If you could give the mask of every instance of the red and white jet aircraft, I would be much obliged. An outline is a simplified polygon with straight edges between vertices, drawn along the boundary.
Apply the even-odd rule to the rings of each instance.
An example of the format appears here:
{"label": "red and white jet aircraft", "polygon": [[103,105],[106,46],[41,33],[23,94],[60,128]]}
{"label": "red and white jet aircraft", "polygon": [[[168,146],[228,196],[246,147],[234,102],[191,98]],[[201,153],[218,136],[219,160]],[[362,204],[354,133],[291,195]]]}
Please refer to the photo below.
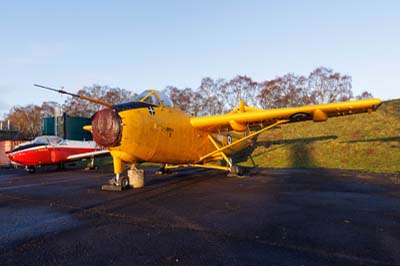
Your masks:
{"label": "red and white jet aircraft", "polygon": [[36,167],[44,165],[52,165],[56,164],[60,166],[67,162],[73,161],[85,158],[92,158],[90,167],[94,167],[94,157],[100,155],[108,154],[110,152],[101,148],[93,141],[79,141],[63,139],[56,136],[38,136],[33,141],[19,145],[12,150],[7,152],[9,160],[15,165],[20,166],[24,166],[27,171],[31,173],[35,173]]}

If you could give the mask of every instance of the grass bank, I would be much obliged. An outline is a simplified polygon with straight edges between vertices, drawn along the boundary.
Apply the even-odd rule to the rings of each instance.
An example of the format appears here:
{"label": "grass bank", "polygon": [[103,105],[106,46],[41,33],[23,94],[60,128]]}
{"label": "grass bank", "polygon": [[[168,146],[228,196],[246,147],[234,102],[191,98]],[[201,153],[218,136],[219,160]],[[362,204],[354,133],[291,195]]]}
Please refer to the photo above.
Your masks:
{"label": "grass bank", "polygon": [[332,118],[325,122],[317,123],[310,121],[283,125],[279,128],[271,130],[259,136],[257,146],[241,157],[241,165],[248,166],[283,168],[329,168],[358,170],[370,172],[400,173],[400,99],[384,102],[377,112],[344,117]]}

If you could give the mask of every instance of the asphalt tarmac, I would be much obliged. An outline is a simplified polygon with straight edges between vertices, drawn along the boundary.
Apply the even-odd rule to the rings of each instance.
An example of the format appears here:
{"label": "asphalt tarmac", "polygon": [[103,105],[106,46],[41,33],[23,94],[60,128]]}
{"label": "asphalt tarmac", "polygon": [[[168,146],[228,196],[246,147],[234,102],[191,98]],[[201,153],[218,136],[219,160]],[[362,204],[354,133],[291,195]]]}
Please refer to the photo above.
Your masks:
{"label": "asphalt tarmac", "polygon": [[0,266],[19,265],[232,265],[400,265],[400,177],[393,175],[365,174],[349,171],[294,169],[251,169],[245,177],[227,177],[225,173],[207,170],[183,170],[167,176],[153,175],[155,169],[146,168],[146,186],[141,189],[133,189],[120,192],[101,191],[100,187],[113,175],[107,168],[88,172],[80,169],[60,171],[48,167],[39,169],[35,174],[28,174],[20,169],[0,169]]}

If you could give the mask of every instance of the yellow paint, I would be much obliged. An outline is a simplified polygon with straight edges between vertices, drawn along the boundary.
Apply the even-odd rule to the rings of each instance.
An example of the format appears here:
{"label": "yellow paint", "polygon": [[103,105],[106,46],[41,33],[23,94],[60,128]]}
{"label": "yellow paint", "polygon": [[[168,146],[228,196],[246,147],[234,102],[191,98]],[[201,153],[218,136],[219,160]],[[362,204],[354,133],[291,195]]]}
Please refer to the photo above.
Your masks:
{"label": "yellow paint", "polygon": [[82,128],[85,130],[91,132],[92,130],[92,126],[91,125],[87,125]]}
{"label": "yellow paint", "polygon": [[261,134],[261,133],[274,127],[280,124],[286,123],[290,120],[281,120],[269,126],[257,131],[250,134],[246,136],[239,138],[230,144],[228,144],[225,146],[217,149],[208,154],[207,154],[200,158],[203,160],[220,152],[222,152],[232,147],[234,147],[257,135]]}
{"label": "yellow paint", "polygon": [[124,168],[124,163],[121,158],[122,157],[117,156],[117,154],[113,153],[111,153],[111,154],[113,158],[114,173],[119,174],[121,174],[123,172]]}
{"label": "yellow paint", "polygon": [[177,109],[164,106],[159,107],[154,107],[155,115],[150,115],[147,108],[135,109],[123,111],[119,113],[123,123],[122,138],[119,146],[110,148],[112,155],[125,161],[130,162],[140,162],[144,161],[164,163],[165,162],[177,164],[184,163],[193,163],[197,162],[201,154],[213,147],[207,139],[207,134],[199,131],[190,126],[190,116]]}
{"label": "yellow paint", "polygon": [[231,120],[230,119],[229,124],[232,128],[234,130],[241,132],[245,131],[247,128],[247,124],[245,123],[239,123],[234,120]]}
{"label": "yellow paint", "polygon": [[230,121],[233,120],[239,123],[247,124],[252,123],[256,123],[260,121],[273,121],[290,118],[290,116],[296,113],[304,113],[312,115],[315,110],[319,110],[325,113],[330,117],[365,112],[374,108],[374,106],[379,106],[382,102],[378,99],[369,99],[367,100],[363,100],[344,102],[325,104],[300,107],[275,109],[269,110],[254,109],[249,112],[233,112],[223,115],[200,117],[192,118],[191,121],[192,126],[196,128],[207,129],[211,129],[225,126],[229,126]]}
{"label": "yellow paint", "polygon": [[316,122],[322,122],[328,120],[328,115],[324,112],[319,109],[318,109],[313,112],[313,121]]}

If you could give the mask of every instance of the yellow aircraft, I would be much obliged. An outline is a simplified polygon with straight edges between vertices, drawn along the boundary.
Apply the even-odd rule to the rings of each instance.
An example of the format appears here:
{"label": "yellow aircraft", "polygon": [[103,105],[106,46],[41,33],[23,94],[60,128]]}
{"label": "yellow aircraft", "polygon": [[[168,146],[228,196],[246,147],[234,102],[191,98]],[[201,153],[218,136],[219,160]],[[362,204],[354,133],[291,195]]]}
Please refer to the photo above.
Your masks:
{"label": "yellow aircraft", "polygon": [[[136,163],[149,162],[162,164],[161,172],[180,167],[201,167],[222,170],[237,174],[239,169],[233,163],[230,156],[248,146],[254,137],[272,128],[285,123],[297,122],[311,120],[318,122],[326,121],[330,117],[341,116],[375,111],[381,104],[380,99],[372,99],[324,104],[299,107],[267,110],[247,106],[244,101],[240,101],[239,106],[229,113],[215,116],[195,117],[185,113],[173,105],[170,99],[160,92],[155,90],[148,90],[139,95],[129,102],[113,104],[83,96],[35,84],[36,86],[52,90],[101,104],[107,107],[93,114],[92,125],[84,128],[91,131],[96,142],[110,151],[113,161],[115,176],[112,181],[115,185],[124,188],[129,185],[129,179],[122,176],[126,163],[131,164],[131,170],[136,170]],[[225,161],[224,165],[214,163],[218,161]]]}

